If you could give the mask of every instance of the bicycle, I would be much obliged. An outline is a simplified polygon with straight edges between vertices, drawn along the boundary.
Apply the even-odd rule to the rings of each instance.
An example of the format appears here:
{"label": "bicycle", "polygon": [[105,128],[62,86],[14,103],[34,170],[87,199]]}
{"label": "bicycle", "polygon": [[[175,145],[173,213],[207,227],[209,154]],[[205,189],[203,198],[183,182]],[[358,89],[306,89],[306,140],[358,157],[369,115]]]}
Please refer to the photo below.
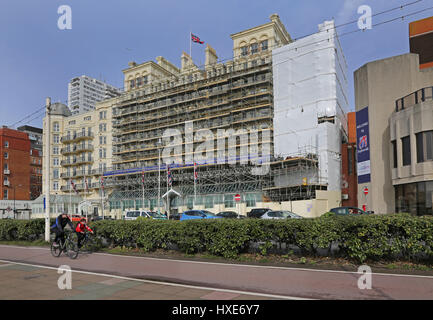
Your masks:
{"label": "bicycle", "polygon": [[96,238],[94,232],[93,234],[89,233],[91,232],[85,231],[83,240],[82,240],[80,249],[78,250],[82,251],[91,252],[89,253],[96,251],[100,246],[100,244],[99,239]]}
{"label": "bicycle", "polygon": [[63,251],[64,252],[72,259],[75,259],[78,255],[79,250],[78,247],[77,242],[72,239],[73,232],[68,231],[70,232],[65,231],[66,236],[63,242],[60,240],[58,245],[54,246],[54,239],[51,239],[51,243],[50,248],[51,254],[55,257],[59,257]]}

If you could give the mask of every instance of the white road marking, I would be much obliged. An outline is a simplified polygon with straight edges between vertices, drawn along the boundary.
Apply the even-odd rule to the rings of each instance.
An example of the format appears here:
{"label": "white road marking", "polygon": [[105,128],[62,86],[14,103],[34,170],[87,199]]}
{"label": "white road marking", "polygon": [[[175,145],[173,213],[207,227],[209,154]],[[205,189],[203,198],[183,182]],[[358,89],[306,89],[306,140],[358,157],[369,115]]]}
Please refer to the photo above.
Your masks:
{"label": "white road marking", "polygon": [[[287,267],[256,265],[240,264],[236,263],[230,264],[231,263],[213,262],[198,261],[188,260],[182,260],[165,258],[145,257],[123,255],[107,253],[101,253],[95,252],[94,255],[113,256],[125,258],[138,259],[142,259],[160,261],[170,261],[182,263],[189,263],[209,265],[215,265],[237,267],[259,268],[266,269],[288,270],[293,271],[305,271],[318,272],[331,273],[354,274],[360,274],[356,271],[351,271],[331,270],[307,268]],[[384,273],[374,273],[373,271],[372,275],[387,276],[403,277],[416,278],[422,278],[433,279],[433,276],[414,275],[406,274]],[[45,250],[49,251],[49,248],[34,247],[25,247],[4,245],[0,245],[0,247],[12,247],[24,249],[36,249]]]}
{"label": "white road marking", "polygon": [[[97,273],[85,271],[73,270],[71,268],[71,272],[106,277],[131,281],[136,281],[146,283],[161,285],[165,285],[177,287],[182,287],[192,289],[198,289],[210,291],[216,291],[247,295],[264,297],[276,299],[295,300],[313,300],[313,299],[297,297],[268,294],[253,292],[240,291],[236,290],[224,289],[209,287],[199,286],[180,284],[171,283],[162,281],[156,281],[140,279],[129,277],[119,276],[108,274],[101,273]],[[0,262],[8,263],[11,265],[22,265],[48,269],[55,270],[59,268],[40,265],[25,263],[11,261],[5,260],[0,260]]]}

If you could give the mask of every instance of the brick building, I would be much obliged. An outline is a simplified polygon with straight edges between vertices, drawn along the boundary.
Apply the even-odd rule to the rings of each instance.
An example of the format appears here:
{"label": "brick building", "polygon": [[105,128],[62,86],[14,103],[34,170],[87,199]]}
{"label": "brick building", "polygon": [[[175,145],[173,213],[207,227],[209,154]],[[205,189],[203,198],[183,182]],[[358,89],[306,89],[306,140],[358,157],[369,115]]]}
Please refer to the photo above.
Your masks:
{"label": "brick building", "polygon": [[342,145],[342,206],[349,206],[358,207],[357,189],[357,185],[356,156],[356,149],[357,145],[356,136],[356,112],[352,112],[347,114],[348,122],[348,142]]}
{"label": "brick building", "polygon": [[30,186],[31,181],[30,177],[31,167],[31,157],[30,153],[31,147],[29,138],[27,133],[26,133],[4,127],[0,129],[0,169],[1,167],[0,175],[1,187],[0,196],[0,200],[30,200],[31,191]]}

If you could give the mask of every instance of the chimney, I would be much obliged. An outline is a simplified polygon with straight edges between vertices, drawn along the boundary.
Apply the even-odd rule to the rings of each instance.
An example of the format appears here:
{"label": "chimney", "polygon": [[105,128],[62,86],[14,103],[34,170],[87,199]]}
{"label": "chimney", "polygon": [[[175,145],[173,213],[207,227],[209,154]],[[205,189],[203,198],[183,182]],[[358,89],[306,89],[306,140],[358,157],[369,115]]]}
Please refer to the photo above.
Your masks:
{"label": "chimney", "polygon": [[216,54],[216,52],[208,43],[205,50],[205,66],[206,68],[211,66],[217,63],[218,57]]}

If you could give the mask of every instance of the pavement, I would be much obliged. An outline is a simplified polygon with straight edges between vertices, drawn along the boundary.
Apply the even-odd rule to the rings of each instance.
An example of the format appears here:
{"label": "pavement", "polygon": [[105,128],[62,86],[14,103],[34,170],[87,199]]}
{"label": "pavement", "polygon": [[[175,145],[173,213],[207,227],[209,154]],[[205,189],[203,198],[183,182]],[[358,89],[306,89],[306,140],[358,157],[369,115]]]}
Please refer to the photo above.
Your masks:
{"label": "pavement", "polygon": [[[376,300],[413,299],[419,300],[433,299],[433,276],[373,273],[371,279],[372,289],[359,289],[358,282],[361,275],[355,272],[249,265],[205,262],[157,258],[116,255],[103,253],[81,254],[74,261],[63,255],[58,258],[52,256],[48,248],[36,247],[25,247],[0,245],[0,299],[67,299],[94,300],[105,299],[126,300],[249,300],[312,299]],[[62,274],[58,273],[58,269],[61,265],[70,267],[72,271],[72,289],[59,290],[58,281]]]}

